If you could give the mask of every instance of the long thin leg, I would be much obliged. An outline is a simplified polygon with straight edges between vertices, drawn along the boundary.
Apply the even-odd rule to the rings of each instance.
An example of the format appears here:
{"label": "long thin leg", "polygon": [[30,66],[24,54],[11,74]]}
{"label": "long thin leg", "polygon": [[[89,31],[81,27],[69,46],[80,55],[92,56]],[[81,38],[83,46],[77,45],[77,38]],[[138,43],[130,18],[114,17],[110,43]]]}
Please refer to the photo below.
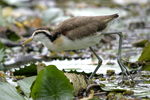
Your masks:
{"label": "long thin leg", "polygon": [[[89,78],[92,79],[94,75],[95,75],[97,71],[100,67],[102,63],[102,59],[98,56],[92,48],[93,47],[89,47],[90,49],[94,54],[97,58],[98,60],[98,64],[96,68],[92,74],[91,74]],[[124,70],[121,66],[122,73],[123,72],[124,73]],[[124,75],[123,73],[123,81],[124,79]],[[126,74],[127,76],[127,73]]]}
{"label": "long thin leg", "polygon": [[[118,54],[117,61],[122,71],[123,75],[123,82],[124,80],[124,73],[127,77],[129,81],[128,75],[129,75],[133,82],[133,79],[131,75],[127,69],[121,62],[121,54],[122,40],[122,36],[123,38],[122,32],[109,32],[107,33],[102,33],[103,35],[108,34],[118,34],[119,36],[119,41]],[[129,80],[130,86],[131,84]],[[128,73],[129,74],[127,74],[127,73]]]}
{"label": "long thin leg", "polygon": [[93,47],[89,47],[90,49],[97,58],[98,60],[98,64],[96,68],[92,74],[90,75],[89,79],[92,79],[95,74],[101,65],[102,64],[102,60],[95,52],[92,48]]}
{"label": "long thin leg", "polygon": [[[129,75],[133,82],[133,79],[131,75],[127,69],[121,62],[121,51],[122,43],[122,39],[123,35],[122,37],[122,32],[109,32],[107,33],[102,33],[102,35],[111,34],[118,34],[119,36],[119,41],[118,54],[117,61],[122,71],[123,75],[123,82],[124,80],[124,73],[126,75],[129,81],[130,85],[131,85],[130,79],[129,79],[128,75]],[[102,64],[102,60],[101,59],[94,51],[90,46],[91,51],[95,54],[95,55],[98,59],[99,63],[98,61],[98,64],[96,68],[89,78],[92,79],[94,75],[97,71],[101,65]],[[128,73],[129,74],[127,74],[127,73]]]}

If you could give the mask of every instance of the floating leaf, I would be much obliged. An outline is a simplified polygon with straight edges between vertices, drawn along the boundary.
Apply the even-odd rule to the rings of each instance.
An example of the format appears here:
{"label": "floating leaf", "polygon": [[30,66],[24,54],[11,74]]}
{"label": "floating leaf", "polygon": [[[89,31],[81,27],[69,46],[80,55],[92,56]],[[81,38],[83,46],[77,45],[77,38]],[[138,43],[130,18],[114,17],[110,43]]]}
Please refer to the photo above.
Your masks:
{"label": "floating leaf", "polygon": [[147,97],[145,98],[150,98],[150,91],[148,92],[142,93],[134,94],[135,97],[139,97],[142,98]]}
{"label": "floating leaf", "polygon": [[131,44],[134,46],[137,47],[145,47],[145,46],[148,41],[148,39],[142,39],[137,41]]}
{"label": "floating leaf", "polygon": [[33,99],[40,100],[57,100],[55,99],[60,100],[72,100],[73,98],[73,87],[67,78],[63,73],[63,72],[57,69],[56,66],[52,65],[46,67],[40,71],[32,88],[31,89],[31,96]]}
{"label": "floating leaf", "polygon": [[150,53],[150,42],[148,42],[148,43],[144,48],[142,53],[138,60],[139,61],[150,61],[150,55],[149,57]]}
{"label": "floating leaf", "polygon": [[20,87],[20,88],[24,93],[28,98],[30,95],[30,91],[31,93],[30,88],[32,84],[34,80],[35,82],[36,76],[31,76],[33,77],[29,77],[22,80],[17,81],[17,82]]}
{"label": "floating leaf", "polygon": [[66,17],[65,17],[62,9],[58,8],[52,8],[45,10],[43,13],[42,24],[45,25],[46,23],[46,25],[50,23],[53,24],[51,23],[55,23],[55,24],[60,22],[68,18]]}
{"label": "floating leaf", "polygon": [[127,89],[119,87],[118,86],[117,84],[113,83],[105,83],[105,87],[102,88],[102,90],[107,91],[112,91],[119,92],[123,92],[127,90]]}
{"label": "floating leaf", "polygon": [[21,75],[30,76],[37,75],[37,72],[36,65],[31,63],[30,66],[26,66],[23,68],[18,69],[20,70],[15,70],[14,75],[16,76],[17,75]]}
{"label": "floating leaf", "polygon": [[16,88],[12,86],[8,83],[2,82],[0,82],[0,100],[25,100],[21,94],[15,89]]}
{"label": "floating leaf", "polygon": [[[69,9],[66,10],[74,16],[83,16],[81,15],[90,16],[94,16],[105,15],[110,14],[119,13],[119,16],[122,17],[127,16],[128,12],[122,9],[114,9],[106,7],[95,8],[89,7],[85,7],[87,8],[81,8],[83,9],[79,8]],[[98,12],[100,13],[97,13]]]}

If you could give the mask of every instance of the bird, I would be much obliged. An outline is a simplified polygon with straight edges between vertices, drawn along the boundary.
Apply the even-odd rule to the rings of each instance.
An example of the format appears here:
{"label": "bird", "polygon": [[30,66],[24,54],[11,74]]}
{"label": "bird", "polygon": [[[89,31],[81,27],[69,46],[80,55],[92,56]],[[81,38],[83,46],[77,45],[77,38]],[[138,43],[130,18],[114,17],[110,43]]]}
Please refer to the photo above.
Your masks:
{"label": "bird", "polygon": [[[125,66],[121,63],[121,54],[122,36],[123,38],[122,32],[107,32],[113,20],[119,17],[118,13],[115,14],[99,16],[78,16],[67,19],[61,22],[55,27],[54,31],[50,32],[48,29],[44,28],[38,28],[33,32],[32,36],[27,39],[22,45],[24,46],[25,45],[29,42],[33,40],[36,41],[41,41],[42,44],[47,47],[50,51],[54,51],[58,52],[68,50],[74,50],[81,49],[89,47],[90,49],[98,59],[98,64],[96,68],[89,78],[92,79],[95,74],[100,67],[102,63],[102,60],[96,53],[93,49],[92,46],[98,43],[100,43],[99,42],[103,36],[103,35],[110,34],[118,34],[120,38],[119,37],[119,42],[118,55],[117,60],[123,74],[123,82],[124,80],[124,76],[125,74],[129,81],[131,78],[133,82],[133,78],[132,77]],[[130,80],[129,83],[131,84]],[[128,77],[129,76],[131,77]]]}

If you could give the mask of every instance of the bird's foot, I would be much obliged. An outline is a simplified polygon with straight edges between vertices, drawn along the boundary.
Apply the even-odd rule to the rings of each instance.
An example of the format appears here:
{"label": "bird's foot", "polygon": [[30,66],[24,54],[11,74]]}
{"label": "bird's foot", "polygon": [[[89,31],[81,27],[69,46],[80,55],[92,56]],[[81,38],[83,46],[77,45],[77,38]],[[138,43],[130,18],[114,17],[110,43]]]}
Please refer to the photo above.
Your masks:
{"label": "bird's foot", "polygon": [[[135,82],[132,76],[125,66],[123,66],[122,69],[122,83],[125,83],[123,84],[128,85],[132,87],[134,86]],[[125,80],[125,76],[126,78],[128,80]]]}

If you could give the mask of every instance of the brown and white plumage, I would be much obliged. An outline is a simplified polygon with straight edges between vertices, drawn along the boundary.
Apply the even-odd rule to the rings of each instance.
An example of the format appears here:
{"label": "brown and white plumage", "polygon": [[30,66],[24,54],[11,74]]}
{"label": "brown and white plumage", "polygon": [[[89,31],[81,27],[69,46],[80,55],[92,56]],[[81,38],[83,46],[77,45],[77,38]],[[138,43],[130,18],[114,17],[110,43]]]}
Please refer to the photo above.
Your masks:
{"label": "brown and white plumage", "polygon": [[[36,30],[35,31],[31,37],[32,39],[40,41],[50,50],[53,51],[72,50],[85,48],[94,45],[99,42],[102,36],[101,33],[107,31],[109,27],[109,25],[111,21],[119,16],[118,14],[112,14],[114,15],[100,16],[80,16],[71,18],[64,21],[57,25],[54,31],[53,32],[49,32],[47,29],[41,28],[40,28]],[[26,41],[23,45],[27,43]]]}
{"label": "brown and white plumage", "polygon": [[108,23],[115,18],[119,17],[118,16],[118,14],[112,14],[114,15],[104,16],[84,16],[74,17],[66,20],[57,25],[54,32],[52,32],[52,34],[56,34],[58,32],[59,34],[59,32],[67,37],[71,40],[80,39],[84,37],[85,37],[95,34],[97,32],[101,32],[106,28]]}
{"label": "brown and white plumage", "polygon": [[[98,64],[97,66],[89,78],[92,79],[94,75],[102,64],[102,60],[94,51],[91,46],[94,45],[99,42],[104,34],[118,34],[119,36],[119,44],[118,55],[117,60],[120,67],[122,71],[123,75],[123,82],[124,80],[124,74],[126,75],[128,79],[129,79],[127,75],[129,75],[133,82],[133,78],[132,77],[126,68],[122,63],[121,60],[121,51],[122,37],[122,33],[120,32],[116,32],[104,33],[108,30],[112,20],[118,17],[120,15],[116,14],[112,14],[114,15],[100,16],[84,16],[74,17],[66,20],[57,25],[55,30],[52,32],[51,32],[48,30],[43,28],[39,28],[33,33],[31,37],[26,40],[23,44],[24,45],[31,41],[32,40],[37,40],[42,42],[49,50],[54,51],[71,50],[80,49],[88,47],[90,47],[90,49],[98,59]],[[131,85],[130,79],[129,81],[130,85]]]}

